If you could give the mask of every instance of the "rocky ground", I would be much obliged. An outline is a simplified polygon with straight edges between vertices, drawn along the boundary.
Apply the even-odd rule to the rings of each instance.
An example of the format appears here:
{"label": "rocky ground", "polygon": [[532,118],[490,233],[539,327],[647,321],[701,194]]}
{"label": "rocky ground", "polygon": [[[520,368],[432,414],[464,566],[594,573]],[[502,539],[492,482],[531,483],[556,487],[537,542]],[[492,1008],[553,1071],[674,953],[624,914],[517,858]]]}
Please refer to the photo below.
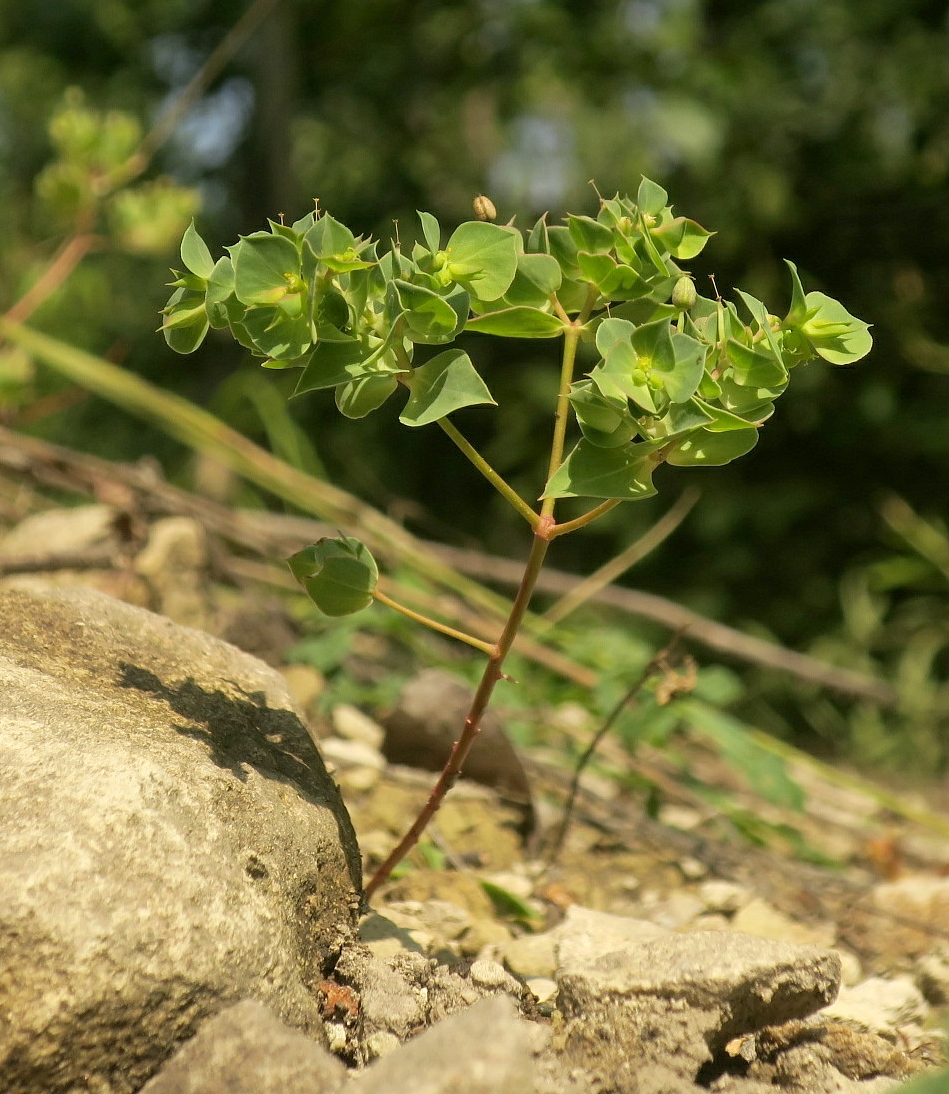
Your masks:
{"label": "rocky ground", "polygon": [[[97,505],[12,519],[0,546],[0,611],[5,623],[0,658],[10,702],[0,718],[7,786],[0,863],[3,1013],[27,1016],[0,1026],[0,1073],[5,1091],[130,1092],[406,1091],[723,1092],[883,1092],[944,1062],[942,1026],[949,1014],[949,821],[923,808],[894,810],[872,787],[798,758],[789,771],[806,792],[805,813],[786,813],[765,801],[709,750],[690,744],[691,772],[770,824],[768,845],[753,844],[682,783],[664,755],[643,748],[634,759],[608,739],[582,781],[571,825],[553,853],[570,777],[557,740],[586,741],[595,727],[579,707],[542,711],[553,747],[519,757],[494,725],[472,780],[456,786],[422,848],[367,908],[359,909],[351,834],[332,785],[339,785],[367,872],[379,862],[428,795],[431,763],[458,721],[459,683],[435,670],[412,680],[394,710],[363,710],[342,703],[319,715],[322,681],[317,671],[281,659],[294,634],[272,593],[219,594],[212,576],[215,546],[197,520],[180,516],[150,523],[130,548],[120,506]],[[88,587],[264,653],[281,674],[220,644],[92,595],[49,590]],[[657,813],[617,778],[634,768],[663,790]],[[833,866],[803,862],[801,848],[820,851]],[[133,727],[149,724],[148,751]],[[314,740],[333,779],[321,776]],[[308,838],[319,862],[305,867]],[[128,706],[130,688],[145,705]]]}

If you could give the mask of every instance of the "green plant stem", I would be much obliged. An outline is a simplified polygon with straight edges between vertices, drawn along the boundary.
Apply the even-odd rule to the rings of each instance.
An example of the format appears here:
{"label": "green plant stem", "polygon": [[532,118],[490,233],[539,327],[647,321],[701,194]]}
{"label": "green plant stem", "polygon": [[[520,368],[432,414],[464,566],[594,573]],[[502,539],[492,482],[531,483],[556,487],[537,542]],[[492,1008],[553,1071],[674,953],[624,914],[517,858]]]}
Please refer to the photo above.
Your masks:
{"label": "green plant stem", "polygon": [[423,832],[440,807],[447,793],[459,777],[464,763],[480,731],[482,719],[496,685],[501,678],[503,665],[526,612],[550,543],[545,533],[548,526],[542,525],[535,533],[530,555],[510,613],[499,640],[493,648],[466,718],[461,735],[454,744],[448,759],[424,806],[409,829],[386,859],[378,868],[365,887],[365,896],[368,901],[380,886],[387,880],[395,866],[414,848]]}
{"label": "green plant stem", "polygon": [[621,504],[624,499],[610,499],[603,502],[584,514],[572,520],[557,524],[551,532],[551,539],[555,538],[591,524],[597,519]]}
{"label": "green plant stem", "polygon": [[446,434],[479,472],[535,530],[541,518],[494,469],[447,418],[440,418],[437,423]]}
{"label": "green plant stem", "polygon": [[377,588],[372,595],[374,599],[409,618],[431,629],[469,645],[488,655],[492,655],[495,649],[494,645],[450,626],[418,612],[395,600]]}
{"label": "green plant stem", "polygon": [[[562,463],[570,408],[568,396],[572,382],[582,324],[579,319],[565,330],[560,381],[555,413],[554,433],[552,438],[550,458],[547,475],[548,483]],[[541,517],[546,518],[552,522],[556,499],[552,497],[545,497],[542,503]]]}

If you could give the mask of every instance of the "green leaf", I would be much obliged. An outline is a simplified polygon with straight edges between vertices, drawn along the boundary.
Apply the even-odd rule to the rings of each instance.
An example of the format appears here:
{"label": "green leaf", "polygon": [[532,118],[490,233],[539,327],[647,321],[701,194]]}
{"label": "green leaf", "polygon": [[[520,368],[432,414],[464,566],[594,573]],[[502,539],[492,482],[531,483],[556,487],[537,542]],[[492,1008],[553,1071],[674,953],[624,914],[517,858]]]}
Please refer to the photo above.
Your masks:
{"label": "green leaf", "polygon": [[707,429],[703,429],[689,435],[666,457],[666,462],[673,466],[722,466],[745,454],[754,447],[758,439],[758,430],[752,427],[748,427],[742,430],[738,429],[722,432],[711,432]]}
{"label": "green leaf", "polygon": [[685,403],[671,404],[666,414],[662,418],[642,420],[640,424],[651,439],[670,439],[709,425],[710,417],[694,398]]}
{"label": "green leaf", "polygon": [[739,289],[737,291],[753,316],[761,332],[765,335],[775,359],[784,367],[784,363],[781,348],[771,324],[771,320],[764,303],[749,294]]}
{"label": "green leaf", "polygon": [[325,261],[355,250],[356,246],[356,238],[350,229],[325,212],[318,217],[303,238],[317,258]]}
{"label": "green leaf", "polygon": [[551,338],[561,336],[565,329],[562,321],[552,313],[525,306],[518,306],[491,312],[469,319],[465,330],[500,336],[518,338]]}
{"label": "green leaf", "polygon": [[437,219],[430,213],[422,211],[416,211],[420,220],[424,239],[429,250],[433,254],[437,253],[440,249],[441,230]]}
{"label": "green leaf", "polygon": [[731,716],[694,699],[681,701],[678,708],[692,728],[712,740],[727,763],[746,780],[750,787],[772,803],[801,812],[805,804],[805,796],[801,787],[789,775],[785,761],[779,756],[758,744],[749,727]]}
{"label": "green leaf", "polygon": [[311,355],[294,391],[295,396],[311,391],[335,387],[367,376],[394,375],[403,370],[387,355],[379,356],[380,343],[351,340],[342,342],[319,342]]}
{"label": "green leaf", "polygon": [[228,249],[232,259],[234,275],[234,291],[239,301],[247,305],[275,304],[286,295],[290,286],[290,278],[300,277],[300,256],[295,245],[289,239],[264,232],[258,232],[242,238],[239,243]]}
{"label": "green leaf", "polygon": [[636,204],[644,215],[657,216],[662,212],[668,202],[668,194],[662,187],[643,176],[637,192]]}
{"label": "green leaf", "polygon": [[558,263],[562,271],[563,277],[569,280],[575,280],[580,274],[578,262],[578,247],[567,227],[563,225],[555,225],[547,228],[547,243],[551,255]]}
{"label": "green leaf", "polygon": [[180,250],[182,260],[187,269],[193,273],[205,279],[209,278],[214,267],[214,261],[207,246],[198,233],[192,220],[182,239]]}
{"label": "green leaf", "polygon": [[479,878],[479,884],[491,901],[497,914],[507,917],[527,927],[536,929],[540,924],[543,918],[540,912],[510,890],[494,882],[484,878]]}
{"label": "green leaf", "polygon": [[518,257],[518,265],[514,280],[504,295],[504,302],[514,306],[545,307],[548,303],[550,297],[561,286],[562,274],[559,266],[555,259],[545,254],[522,253]]}
{"label": "green leaf", "polygon": [[675,259],[688,260],[700,254],[708,240],[714,233],[707,231],[694,221],[681,217],[676,217],[652,230],[651,234]]}
{"label": "green leaf", "polygon": [[288,316],[279,308],[265,307],[261,308],[249,308],[242,317],[242,323],[255,345],[263,355],[276,360],[287,360],[301,357],[312,348],[312,328],[307,315]]}
{"label": "green leaf", "polygon": [[596,388],[591,380],[587,379],[573,383],[568,397],[572,405],[584,437],[597,446],[610,448],[626,444],[637,435],[637,424],[629,412],[626,398],[607,398]]}
{"label": "green leaf", "polygon": [[[628,341],[617,341],[609,349],[603,361],[590,372],[590,378],[604,396],[611,398],[623,397],[633,400],[637,405],[651,414],[660,414],[661,393],[649,383],[647,373],[641,368],[638,356]],[[621,320],[609,320],[606,322],[625,322]]]}
{"label": "green leaf", "polygon": [[594,254],[606,254],[612,251],[614,243],[613,233],[610,228],[587,216],[579,216],[569,215],[568,220],[568,229],[579,251]]}
{"label": "green leaf", "polygon": [[459,350],[447,350],[412,371],[410,395],[400,419],[403,424],[417,427],[432,423],[463,407],[481,404],[497,404],[466,353]]}
{"label": "green leaf", "polygon": [[324,614],[334,617],[352,614],[371,605],[378,580],[378,567],[365,545],[351,537],[321,538],[317,543],[294,554],[288,561],[291,572],[313,602]]}
{"label": "green leaf", "polygon": [[208,280],[205,298],[208,318],[211,326],[217,329],[222,329],[230,324],[232,320],[240,320],[246,311],[245,306],[238,301],[234,292],[234,275],[232,261],[228,256],[223,256],[214,266]]}
{"label": "green leaf", "polygon": [[792,297],[785,325],[790,326],[799,326],[807,318],[807,306],[803,287],[795,264],[789,260],[785,259],[785,263],[789,270],[792,281]]}
{"label": "green leaf", "polygon": [[867,355],[872,347],[872,337],[869,332],[869,325],[853,316],[838,301],[819,292],[810,292],[805,297],[808,318],[800,327],[801,332],[807,339],[817,354],[831,363],[840,365],[853,363]]}
{"label": "green leaf", "polygon": [[392,313],[399,311],[404,315],[407,335],[412,341],[427,344],[437,344],[451,341],[463,328],[468,317],[470,298],[465,290],[457,287],[447,296],[443,296],[425,287],[396,278],[389,283],[388,294],[397,294],[400,308],[393,308]]}
{"label": "green leaf", "polygon": [[546,214],[538,219],[528,235],[526,242],[526,249],[528,253],[550,254],[550,247],[548,235],[548,228],[546,220]]}
{"label": "green leaf", "polygon": [[189,354],[200,346],[207,334],[209,327],[204,294],[179,287],[170,297],[164,311],[164,317],[161,329],[167,345],[174,351],[180,354]]}
{"label": "green leaf", "polygon": [[707,347],[701,342],[684,333],[673,332],[671,336],[674,358],[672,369],[664,372],[662,366],[657,364],[656,369],[662,373],[664,390],[673,403],[684,403],[694,395],[703,376]]}
{"label": "green leaf", "polygon": [[472,221],[461,224],[450,237],[446,249],[449,273],[454,280],[462,284],[479,300],[490,301],[500,298],[512,283],[517,268],[518,254],[518,236],[511,230],[491,223]]}
{"label": "green leaf", "polygon": [[632,444],[616,448],[604,448],[593,444],[585,438],[580,440],[549,481],[543,496],[548,498],[583,497],[630,500],[649,497],[658,493],[650,480],[655,466],[650,456],[658,446],[653,443]]}
{"label": "green leaf", "polygon": [[729,339],[726,345],[728,359],[732,366],[732,376],[737,384],[748,387],[769,388],[785,384],[788,379],[787,370],[774,356],[746,346],[734,339]]}
{"label": "green leaf", "polygon": [[380,407],[394,392],[398,385],[392,374],[373,374],[364,376],[336,387],[335,399],[337,407],[344,416],[353,419],[362,418]]}

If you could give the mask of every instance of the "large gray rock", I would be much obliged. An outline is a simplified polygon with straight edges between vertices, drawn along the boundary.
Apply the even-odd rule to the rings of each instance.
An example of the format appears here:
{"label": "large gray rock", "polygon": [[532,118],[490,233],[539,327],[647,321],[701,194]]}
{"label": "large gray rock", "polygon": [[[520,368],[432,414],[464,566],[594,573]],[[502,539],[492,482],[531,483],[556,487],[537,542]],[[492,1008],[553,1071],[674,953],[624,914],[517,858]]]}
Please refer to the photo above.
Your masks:
{"label": "large gray rock", "polygon": [[207,1021],[196,1035],[142,1089],[141,1094],[330,1094],[345,1083],[345,1068],[339,1060],[306,1036],[282,1025],[268,1008],[252,1000],[245,1000],[223,1011]]}
{"label": "large gray rock", "polygon": [[87,590],[0,591],[0,1088],[7,1094],[96,1089],[118,1094],[136,1090],[203,1019],[242,997],[268,1004],[284,1022],[318,1037],[322,1031],[319,1003],[313,988],[353,923],[360,887],[359,854],[345,808],[277,673],[252,657],[199,632]]}
{"label": "large gray rock", "polygon": [[[655,1064],[678,1073],[679,1089],[685,1092],[734,1037],[809,1015],[830,1003],[840,986],[840,960],[833,951],[723,932],[694,932],[685,934],[669,934],[590,959],[586,956],[571,967],[558,969],[559,992],[558,1005],[566,1020],[561,1041],[565,1063],[611,1078],[612,1089],[623,1092],[651,1091],[644,1073]],[[664,1089],[669,1081],[664,1074],[656,1078],[656,1091]]]}

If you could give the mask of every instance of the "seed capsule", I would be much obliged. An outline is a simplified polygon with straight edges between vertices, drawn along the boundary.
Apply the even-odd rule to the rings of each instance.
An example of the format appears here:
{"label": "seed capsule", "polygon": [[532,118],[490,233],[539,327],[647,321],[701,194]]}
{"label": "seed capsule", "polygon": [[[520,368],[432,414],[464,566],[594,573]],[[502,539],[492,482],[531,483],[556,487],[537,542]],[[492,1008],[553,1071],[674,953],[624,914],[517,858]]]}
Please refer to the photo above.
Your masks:
{"label": "seed capsule", "polygon": [[495,221],[497,218],[497,211],[493,202],[487,197],[483,195],[478,195],[473,200],[473,210],[476,217],[480,221]]}
{"label": "seed capsule", "polygon": [[691,278],[687,275],[683,275],[677,280],[672,292],[671,301],[675,307],[684,310],[688,310],[695,304],[697,297],[695,286]]}

